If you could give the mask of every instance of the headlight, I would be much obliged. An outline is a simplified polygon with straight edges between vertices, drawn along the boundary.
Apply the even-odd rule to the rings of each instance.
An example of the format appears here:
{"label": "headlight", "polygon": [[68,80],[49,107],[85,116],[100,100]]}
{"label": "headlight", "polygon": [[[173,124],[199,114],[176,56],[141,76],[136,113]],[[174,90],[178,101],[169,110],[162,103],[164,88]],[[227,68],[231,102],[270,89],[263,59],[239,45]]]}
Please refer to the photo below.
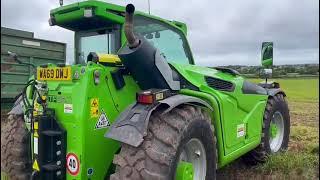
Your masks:
{"label": "headlight", "polygon": [[92,8],[87,8],[89,9],[85,9],[84,12],[84,17],[85,17],[89,18],[93,16],[93,13]]}

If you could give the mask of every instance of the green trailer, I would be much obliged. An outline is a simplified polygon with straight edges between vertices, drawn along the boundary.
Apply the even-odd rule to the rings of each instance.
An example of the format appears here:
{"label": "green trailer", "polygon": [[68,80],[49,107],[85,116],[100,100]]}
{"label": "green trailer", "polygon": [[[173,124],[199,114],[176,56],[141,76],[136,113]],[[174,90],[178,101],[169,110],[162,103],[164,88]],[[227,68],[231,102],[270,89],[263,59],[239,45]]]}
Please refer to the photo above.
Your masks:
{"label": "green trailer", "polygon": [[65,63],[66,59],[66,43],[57,42],[34,38],[34,32],[23,31],[4,27],[1,27],[1,103],[7,103],[11,104],[16,96],[21,92],[23,88],[26,84],[29,78],[33,71],[32,67],[17,63],[12,60],[12,58],[9,58],[8,51],[17,52],[21,61],[31,63],[37,66],[43,64],[51,63],[54,64]]}

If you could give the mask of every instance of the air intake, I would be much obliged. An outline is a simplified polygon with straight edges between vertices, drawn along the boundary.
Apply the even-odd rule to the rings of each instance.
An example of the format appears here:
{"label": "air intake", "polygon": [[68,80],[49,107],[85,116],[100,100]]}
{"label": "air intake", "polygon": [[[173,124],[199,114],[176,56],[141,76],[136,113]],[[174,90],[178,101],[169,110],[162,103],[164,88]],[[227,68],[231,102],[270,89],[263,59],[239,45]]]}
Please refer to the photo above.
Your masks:
{"label": "air intake", "polygon": [[234,84],[230,82],[215,78],[206,76],[205,79],[207,83],[211,88],[222,91],[233,91],[234,89]]}

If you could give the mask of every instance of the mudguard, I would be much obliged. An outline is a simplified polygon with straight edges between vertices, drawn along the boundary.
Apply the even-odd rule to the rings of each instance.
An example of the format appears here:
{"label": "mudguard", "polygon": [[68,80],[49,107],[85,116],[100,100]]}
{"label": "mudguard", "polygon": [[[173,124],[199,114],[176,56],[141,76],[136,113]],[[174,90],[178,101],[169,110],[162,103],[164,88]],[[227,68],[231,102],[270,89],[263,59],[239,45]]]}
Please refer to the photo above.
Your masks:
{"label": "mudguard", "polygon": [[23,99],[21,95],[20,95],[14,103],[13,107],[9,113],[7,114],[10,115],[20,115],[24,114],[23,107],[23,101],[22,103]]}
{"label": "mudguard", "polygon": [[267,90],[267,94],[270,96],[274,96],[279,93],[284,94],[282,95],[286,96],[285,92],[281,89],[279,88],[273,88],[271,89],[265,89]]}
{"label": "mudguard", "polygon": [[272,81],[268,82],[261,82],[257,85],[261,87],[262,87],[267,91],[267,95],[272,96],[274,96],[279,93],[284,94],[282,95],[286,96],[285,92],[281,89],[280,88],[280,84],[277,82]]}
{"label": "mudguard", "polygon": [[105,137],[113,139],[118,141],[132,146],[137,147],[143,142],[144,138],[147,134],[149,119],[152,112],[157,109],[161,108],[163,114],[169,112],[174,108],[182,104],[191,104],[197,106],[207,107],[211,110],[214,110],[208,103],[198,98],[190,96],[184,95],[175,95],[158,102],[158,103],[149,105],[147,104],[143,104],[135,103],[131,105],[123,112],[119,116],[116,120],[112,125],[109,130],[105,135]]}

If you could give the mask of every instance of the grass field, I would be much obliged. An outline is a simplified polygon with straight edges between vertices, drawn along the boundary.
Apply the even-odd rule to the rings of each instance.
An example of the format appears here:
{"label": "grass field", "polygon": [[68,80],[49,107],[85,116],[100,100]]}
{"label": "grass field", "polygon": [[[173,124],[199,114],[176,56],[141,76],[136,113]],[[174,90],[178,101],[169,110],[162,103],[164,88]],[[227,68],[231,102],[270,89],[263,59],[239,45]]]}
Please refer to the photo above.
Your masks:
{"label": "grass field", "polygon": [[[264,164],[259,165],[255,167],[247,167],[240,159],[217,172],[221,179],[278,179],[319,179],[319,87],[319,78],[307,78],[305,79],[279,79],[273,80],[280,83],[280,87],[286,92],[290,110],[291,124],[291,129],[289,146],[288,151],[281,154],[270,157],[268,161]],[[263,81],[260,79],[248,79],[253,82],[258,82]]]}

